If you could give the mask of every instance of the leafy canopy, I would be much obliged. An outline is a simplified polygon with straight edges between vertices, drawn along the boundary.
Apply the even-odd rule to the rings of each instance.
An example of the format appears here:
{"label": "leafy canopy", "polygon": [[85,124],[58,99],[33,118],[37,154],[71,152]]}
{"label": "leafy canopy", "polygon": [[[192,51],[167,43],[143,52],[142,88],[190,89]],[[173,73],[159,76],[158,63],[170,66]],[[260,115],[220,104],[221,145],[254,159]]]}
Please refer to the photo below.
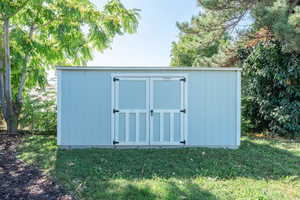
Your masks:
{"label": "leafy canopy", "polygon": [[[126,9],[119,0],[110,0],[100,11],[90,0],[1,0],[0,5],[1,19],[10,18],[10,33],[9,37],[10,41],[12,71],[11,75],[12,79],[13,95],[16,96],[17,90],[22,72],[26,70],[26,88],[29,89],[38,85],[43,86],[46,82],[46,70],[55,65],[85,65],[87,61],[92,59],[92,54],[93,50],[102,51],[110,46],[113,38],[117,35],[121,35],[125,33],[135,33],[138,23],[138,9]],[[0,35],[4,34],[0,29]]]}

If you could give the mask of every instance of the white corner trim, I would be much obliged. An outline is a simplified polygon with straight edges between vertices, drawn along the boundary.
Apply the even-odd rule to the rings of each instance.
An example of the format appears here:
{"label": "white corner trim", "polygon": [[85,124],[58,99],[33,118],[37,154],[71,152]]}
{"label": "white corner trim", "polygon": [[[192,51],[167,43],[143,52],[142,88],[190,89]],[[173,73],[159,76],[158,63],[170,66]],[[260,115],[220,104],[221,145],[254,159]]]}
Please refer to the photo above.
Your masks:
{"label": "white corner trim", "polygon": [[115,118],[113,112],[112,112],[115,106],[115,85],[113,79],[113,77],[111,77],[111,108],[110,112],[111,116],[111,144],[113,144],[113,142],[115,135]]}
{"label": "white corner trim", "polygon": [[237,76],[236,89],[237,87],[236,96],[237,96],[236,107],[237,111],[236,109],[236,145],[238,146],[240,145],[241,129],[241,72],[239,71],[237,72]]}
{"label": "white corner trim", "polygon": [[60,145],[62,144],[61,141],[62,132],[61,131],[62,127],[60,126],[62,125],[61,120],[62,120],[61,117],[61,97],[62,93],[61,78],[61,74],[62,72],[60,71],[55,72],[57,73],[57,98],[56,96],[57,104],[57,144]]}
{"label": "white corner trim", "polygon": [[188,137],[188,115],[189,111],[188,106],[188,81],[189,83],[188,75],[185,76],[186,80],[184,84],[184,101],[186,112],[184,117],[185,123],[184,122],[185,126],[185,133],[184,135],[186,143],[185,145],[188,145],[189,144]]}

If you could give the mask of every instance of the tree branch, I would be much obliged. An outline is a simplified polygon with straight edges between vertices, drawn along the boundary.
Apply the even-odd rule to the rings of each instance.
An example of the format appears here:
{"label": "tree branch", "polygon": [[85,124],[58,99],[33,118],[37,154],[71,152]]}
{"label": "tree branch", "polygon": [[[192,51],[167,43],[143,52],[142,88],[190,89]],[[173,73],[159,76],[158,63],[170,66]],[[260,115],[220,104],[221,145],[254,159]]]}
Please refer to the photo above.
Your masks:
{"label": "tree branch", "polygon": [[[18,92],[17,97],[17,102],[18,104],[22,104],[23,100],[23,92],[25,85],[26,78],[27,72],[27,65],[29,61],[29,52],[26,52],[26,54],[24,60],[24,66],[22,68],[21,72],[21,76],[19,84]],[[34,23],[30,26],[29,35],[29,40],[32,40],[33,34],[33,33],[35,29]]]}
{"label": "tree branch", "polygon": [[18,8],[17,9],[14,13],[9,16],[6,17],[10,18],[16,15],[20,10],[24,8],[29,1],[30,0],[25,0],[27,1],[24,1],[22,5]]}
{"label": "tree branch", "polygon": [[33,31],[39,30],[38,29],[49,25],[53,23],[58,21],[63,20],[62,16],[58,16],[57,18],[56,16],[56,19],[51,20],[45,23],[46,24],[42,24],[39,26],[35,26]]}
{"label": "tree branch", "polygon": [[293,4],[292,5],[293,8],[298,5],[300,4],[300,0],[295,0]]}
{"label": "tree branch", "polygon": [[289,14],[293,13],[294,12],[294,8],[298,5],[300,4],[300,0],[296,0],[293,2],[291,2],[291,5],[288,12],[289,12]]}
{"label": "tree branch", "polygon": [[233,31],[242,20],[245,16],[247,14],[248,10],[245,10],[244,12],[239,15],[239,16],[234,19],[234,18],[231,20],[236,20],[231,23],[226,25],[225,25],[224,29],[226,30],[231,29]]}

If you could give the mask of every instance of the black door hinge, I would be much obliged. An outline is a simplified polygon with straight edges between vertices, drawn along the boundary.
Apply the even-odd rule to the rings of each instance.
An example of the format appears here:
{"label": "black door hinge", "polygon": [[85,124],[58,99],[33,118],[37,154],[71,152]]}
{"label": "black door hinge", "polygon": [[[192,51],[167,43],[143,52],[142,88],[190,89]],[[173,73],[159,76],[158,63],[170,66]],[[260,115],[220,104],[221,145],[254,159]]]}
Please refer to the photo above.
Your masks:
{"label": "black door hinge", "polygon": [[114,146],[115,144],[119,144],[119,142],[114,140],[113,141]]}
{"label": "black door hinge", "polygon": [[119,78],[114,77],[113,80],[114,82],[119,81]]}
{"label": "black door hinge", "polygon": [[186,109],[181,109],[183,110],[179,110],[181,111],[179,112],[186,113]]}
{"label": "black door hinge", "polygon": [[185,78],[181,78],[180,81],[186,82],[186,78],[184,77]]}
{"label": "black door hinge", "polygon": [[184,140],[179,142],[182,144],[186,144],[186,141]]}
{"label": "black door hinge", "polygon": [[113,109],[113,113],[116,113],[120,111],[116,109]]}

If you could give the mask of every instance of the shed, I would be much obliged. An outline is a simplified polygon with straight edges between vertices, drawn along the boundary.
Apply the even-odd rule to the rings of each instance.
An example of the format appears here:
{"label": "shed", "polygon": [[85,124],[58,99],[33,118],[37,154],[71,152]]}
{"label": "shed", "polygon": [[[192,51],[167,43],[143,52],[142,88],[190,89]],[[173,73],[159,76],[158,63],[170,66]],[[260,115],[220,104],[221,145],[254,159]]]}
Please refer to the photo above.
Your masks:
{"label": "shed", "polygon": [[57,67],[58,85],[58,131],[57,143],[62,148],[107,147],[194,147],[199,146],[208,147],[237,148],[240,144],[240,99],[241,77],[239,68],[166,67]]}

